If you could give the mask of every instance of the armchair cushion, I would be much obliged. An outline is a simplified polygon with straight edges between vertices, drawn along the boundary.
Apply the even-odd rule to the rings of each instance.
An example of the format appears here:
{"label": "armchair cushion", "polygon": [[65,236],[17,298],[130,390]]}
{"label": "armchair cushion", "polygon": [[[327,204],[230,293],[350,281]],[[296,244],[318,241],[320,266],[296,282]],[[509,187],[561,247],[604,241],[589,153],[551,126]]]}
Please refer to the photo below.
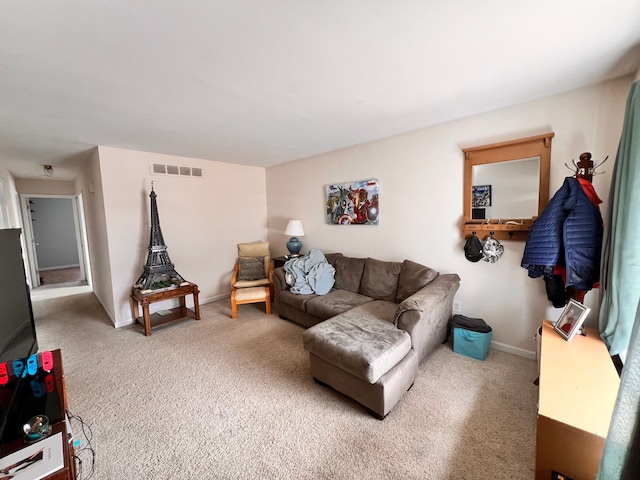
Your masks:
{"label": "armchair cushion", "polygon": [[237,280],[242,281],[252,281],[266,278],[265,269],[264,257],[240,257],[238,259],[239,267]]}
{"label": "armchair cushion", "polygon": [[263,279],[248,281],[237,281],[232,284],[233,288],[236,289],[248,288],[260,286],[269,286],[271,283],[268,278],[261,278]]}

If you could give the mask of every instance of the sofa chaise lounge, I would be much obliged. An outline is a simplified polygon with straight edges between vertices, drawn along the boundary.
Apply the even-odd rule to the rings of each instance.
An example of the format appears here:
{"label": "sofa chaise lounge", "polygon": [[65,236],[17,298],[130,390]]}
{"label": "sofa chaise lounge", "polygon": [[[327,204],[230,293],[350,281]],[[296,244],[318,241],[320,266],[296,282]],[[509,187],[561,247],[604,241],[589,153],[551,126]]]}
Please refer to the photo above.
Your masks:
{"label": "sofa chaise lounge", "polygon": [[315,382],[328,385],[362,404],[377,418],[383,419],[411,386],[416,378],[419,364],[440,344],[446,340],[448,322],[452,314],[453,300],[461,279],[455,274],[440,274],[432,269],[408,260],[401,262],[387,262],[369,258],[352,258],[339,253],[325,254],[327,260],[335,269],[335,285],[326,295],[292,293],[286,281],[285,269],[281,267],[274,270],[274,307],[280,316],[308,328],[303,335],[304,347],[310,354],[310,370]]}

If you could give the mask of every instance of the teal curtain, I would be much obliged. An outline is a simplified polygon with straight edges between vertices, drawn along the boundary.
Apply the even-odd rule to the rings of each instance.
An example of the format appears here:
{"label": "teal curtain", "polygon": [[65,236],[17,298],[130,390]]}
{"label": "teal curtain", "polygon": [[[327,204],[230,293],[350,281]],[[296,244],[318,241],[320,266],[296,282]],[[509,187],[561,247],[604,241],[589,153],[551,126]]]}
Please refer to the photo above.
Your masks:
{"label": "teal curtain", "polygon": [[637,480],[640,476],[640,433],[639,429],[640,397],[640,320],[640,305],[636,305],[637,312],[635,324],[633,328],[626,361],[623,368],[620,386],[597,478],[601,480]]}
{"label": "teal curtain", "polygon": [[624,124],[619,146],[609,199],[609,208],[603,248],[601,284],[600,332],[612,355],[626,352],[619,390],[597,478],[601,480],[640,479],[640,257],[640,82],[635,82],[631,87],[627,102]]}
{"label": "teal curtain", "polygon": [[599,321],[599,331],[612,356],[627,351],[640,297],[640,91],[639,82],[635,82],[631,87],[627,102],[624,125],[619,145],[609,196],[609,205],[607,218],[605,222],[605,233],[602,253],[601,298]]}

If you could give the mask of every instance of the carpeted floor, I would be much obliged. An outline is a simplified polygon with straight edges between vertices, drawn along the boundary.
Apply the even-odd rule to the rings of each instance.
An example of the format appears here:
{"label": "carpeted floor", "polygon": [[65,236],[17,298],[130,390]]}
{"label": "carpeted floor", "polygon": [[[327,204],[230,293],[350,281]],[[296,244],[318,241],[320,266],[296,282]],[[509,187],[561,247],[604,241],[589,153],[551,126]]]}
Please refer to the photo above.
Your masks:
{"label": "carpeted floor", "polygon": [[81,273],[79,267],[69,267],[71,268],[66,268],[47,270],[40,270],[39,273],[41,286],[46,286],[54,284],[57,284],[80,281]]}
{"label": "carpeted floor", "polygon": [[[537,395],[535,362],[492,349],[484,363],[454,353],[449,345],[443,345],[422,364],[415,384],[383,422],[368,415],[363,407],[329,388],[316,385],[308,374],[308,357],[302,346],[302,328],[275,315],[267,316],[255,305],[240,306],[239,320],[232,321],[227,299],[201,306],[202,321],[189,320],[155,330],[146,338],[140,325],[114,329],[92,293],[64,297],[33,299],[40,349],[62,349],[70,411],[81,416],[92,429],[96,479],[353,479],[530,479],[534,477],[536,403]],[[86,451],[83,455],[83,478],[88,478],[90,461]]]}

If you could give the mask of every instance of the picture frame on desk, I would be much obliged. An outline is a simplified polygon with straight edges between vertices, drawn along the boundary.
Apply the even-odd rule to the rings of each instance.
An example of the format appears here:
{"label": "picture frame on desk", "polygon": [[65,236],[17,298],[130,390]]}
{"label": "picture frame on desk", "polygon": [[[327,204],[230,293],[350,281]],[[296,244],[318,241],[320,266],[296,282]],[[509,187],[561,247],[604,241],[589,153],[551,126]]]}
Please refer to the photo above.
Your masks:
{"label": "picture frame on desk", "polygon": [[60,470],[64,467],[63,446],[63,436],[61,432],[29,445],[4,457],[0,458],[0,478],[8,478],[36,480],[42,479],[48,475]]}
{"label": "picture frame on desk", "polygon": [[570,299],[566,305],[561,315],[554,325],[554,330],[563,338],[570,342],[581,329],[583,323],[591,309],[573,299]]}

